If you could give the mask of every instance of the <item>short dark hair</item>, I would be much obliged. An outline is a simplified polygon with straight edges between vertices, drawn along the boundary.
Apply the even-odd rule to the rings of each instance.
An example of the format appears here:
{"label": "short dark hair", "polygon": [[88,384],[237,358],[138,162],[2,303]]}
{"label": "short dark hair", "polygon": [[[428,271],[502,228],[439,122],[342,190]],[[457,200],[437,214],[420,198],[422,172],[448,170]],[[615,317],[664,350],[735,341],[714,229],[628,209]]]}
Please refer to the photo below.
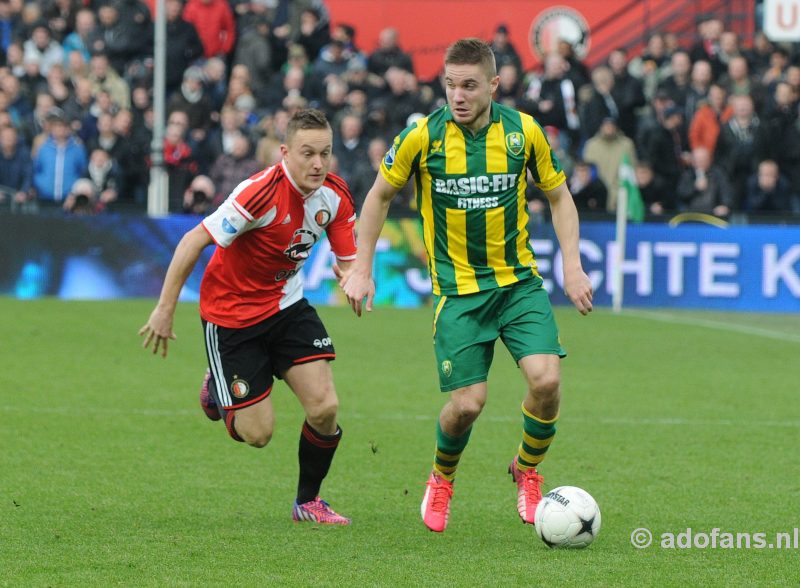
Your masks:
{"label": "short dark hair", "polygon": [[352,25],[343,23],[339,23],[338,26],[347,36],[349,39],[354,40],[355,36],[355,29]]}
{"label": "short dark hair", "polygon": [[445,65],[451,64],[462,65],[482,65],[489,78],[496,76],[497,72],[495,57],[490,46],[480,39],[472,37],[458,40],[448,47],[445,56]]}
{"label": "short dark hair", "polygon": [[292,116],[287,125],[286,138],[287,143],[292,139],[298,130],[318,129],[331,129],[330,125],[324,113],[318,109],[308,108],[299,110]]}

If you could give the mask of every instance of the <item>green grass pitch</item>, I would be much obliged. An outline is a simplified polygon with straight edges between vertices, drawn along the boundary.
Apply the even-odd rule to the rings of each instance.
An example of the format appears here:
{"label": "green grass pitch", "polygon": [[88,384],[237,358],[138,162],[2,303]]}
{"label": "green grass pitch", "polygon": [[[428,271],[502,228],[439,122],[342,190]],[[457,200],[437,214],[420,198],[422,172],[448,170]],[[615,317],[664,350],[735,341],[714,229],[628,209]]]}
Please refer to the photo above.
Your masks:
{"label": "green grass pitch", "polygon": [[[504,348],[498,345],[489,384],[489,401],[461,463],[448,531],[432,534],[420,522],[419,505],[432,458],[435,416],[446,398],[437,391],[428,310],[379,309],[358,320],[345,308],[320,308],[340,356],[334,364],[344,438],[322,493],[336,509],[354,518],[352,528],[323,528],[293,524],[289,515],[296,485],[296,452],[302,412],[282,382],[273,391],[277,412],[276,435],[262,451],[231,442],[221,424],[207,421],[196,402],[204,365],[201,331],[195,305],[181,305],[176,318],[177,339],[166,361],[142,350],[136,332],[150,312],[153,301],[101,302],[19,301],[0,299],[1,360],[0,381],[0,586],[573,586],[796,585],[800,549],[666,549],[658,546],[662,533],[699,532],[791,532],[800,522],[800,316],[634,311],[617,316],[604,309],[583,318],[571,308],[557,308],[563,343],[570,355],[563,363],[563,403],[557,438],[541,469],[548,487],[576,484],[592,493],[602,509],[603,529],[594,544],[585,551],[551,551],[517,518],[514,487],[505,471],[521,435],[522,380]],[[632,530],[651,528],[656,542],[646,550],[629,544]]]}

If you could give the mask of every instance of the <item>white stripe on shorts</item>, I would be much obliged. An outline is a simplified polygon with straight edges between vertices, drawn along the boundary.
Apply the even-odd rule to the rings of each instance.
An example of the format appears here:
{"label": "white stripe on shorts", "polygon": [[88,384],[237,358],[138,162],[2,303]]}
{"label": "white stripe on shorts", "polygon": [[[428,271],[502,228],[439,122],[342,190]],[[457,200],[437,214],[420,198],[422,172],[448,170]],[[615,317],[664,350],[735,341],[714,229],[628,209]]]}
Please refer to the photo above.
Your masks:
{"label": "white stripe on shorts", "polygon": [[217,391],[218,400],[221,404],[223,409],[229,407],[233,404],[230,395],[224,376],[221,360],[218,349],[218,345],[217,326],[207,321],[206,326],[206,343],[210,367]]}

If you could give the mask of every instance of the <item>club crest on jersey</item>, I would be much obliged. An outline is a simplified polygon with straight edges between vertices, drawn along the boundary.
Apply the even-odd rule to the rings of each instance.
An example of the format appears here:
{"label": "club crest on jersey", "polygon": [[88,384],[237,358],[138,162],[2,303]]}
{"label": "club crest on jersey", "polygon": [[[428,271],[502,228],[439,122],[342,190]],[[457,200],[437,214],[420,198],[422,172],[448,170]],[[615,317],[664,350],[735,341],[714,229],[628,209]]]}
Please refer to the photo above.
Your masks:
{"label": "club crest on jersey", "polygon": [[244,398],[248,395],[249,391],[249,385],[246,380],[240,379],[235,379],[231,384],[230,388],[232,393],[235,397],[240,399]]}
{"label": "club crest on jersey", "polygon": [[450,360],[444,360],[441,365],[441,370],[444,376],[448,378],[452,375],[452,364]]}
{"label": "club crest on jersey", "polygon": [[513,132],[506,134],[505,139],[506,146],[509,152],[516,156],[520,154],[523,150],[525,146],[525,139],[523,134],[518,132]]}
{"label": "club crest on jersey", "polygon": [[329,223],[331,218],[331,214],[329,210],[323,208],[317,211],[314,216],[314,219],[318,226],[325,227]]}
{"label": "club crest on jersey", "polygon": [[294,232],[290,245],[284,252],[290,260],[297,262],[306,260],[309,256],[309,252],[317,240],[317,235],[311,231],[301,228]]}

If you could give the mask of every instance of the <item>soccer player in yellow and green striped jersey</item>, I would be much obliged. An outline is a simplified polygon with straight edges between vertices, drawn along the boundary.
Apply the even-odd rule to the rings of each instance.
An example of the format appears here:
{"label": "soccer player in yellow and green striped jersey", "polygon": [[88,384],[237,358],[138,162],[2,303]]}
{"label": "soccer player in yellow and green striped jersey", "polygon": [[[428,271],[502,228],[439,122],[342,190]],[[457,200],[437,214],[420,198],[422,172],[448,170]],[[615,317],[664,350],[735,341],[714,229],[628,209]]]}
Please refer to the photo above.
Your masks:
{"label": "soccer player in yellow and green striped jersey", "polygon": [[375,289],[372,272],[375,247],[393,196],[413,177],[434,294],[433,335],[441,390],[451,395],[439,415],[434,463],[420,510],[424,523],[432,531],[442,532],[447,524],[456,470],[476,420],[488,398],[487,379],[496,339],[501,338],[523,373],[528,390],[522,403],[523,432],[509,471],[517,485],[517,511],[524,522],[533,523],[535,509],[541,498],[541,477],[536,471],[553,439],[560,401],[560,359],[564,355],[547,293],[542,286],[530,240],[525,193],[529,174],[548,199],[564,262],[564,290],[582,315],[592,310],[592,289],[580,261],[578,215],[559,163],[537,122],[530,116],[492,101],[499,81],[491,48],[479,39],[461,39],[448,48],[445,58],[446,105],[412,124],[396,137],[365,200],[360,217],[357,261],[346,271],[336,270],[341,285],[358,317],[363,305],[370,312]]}

